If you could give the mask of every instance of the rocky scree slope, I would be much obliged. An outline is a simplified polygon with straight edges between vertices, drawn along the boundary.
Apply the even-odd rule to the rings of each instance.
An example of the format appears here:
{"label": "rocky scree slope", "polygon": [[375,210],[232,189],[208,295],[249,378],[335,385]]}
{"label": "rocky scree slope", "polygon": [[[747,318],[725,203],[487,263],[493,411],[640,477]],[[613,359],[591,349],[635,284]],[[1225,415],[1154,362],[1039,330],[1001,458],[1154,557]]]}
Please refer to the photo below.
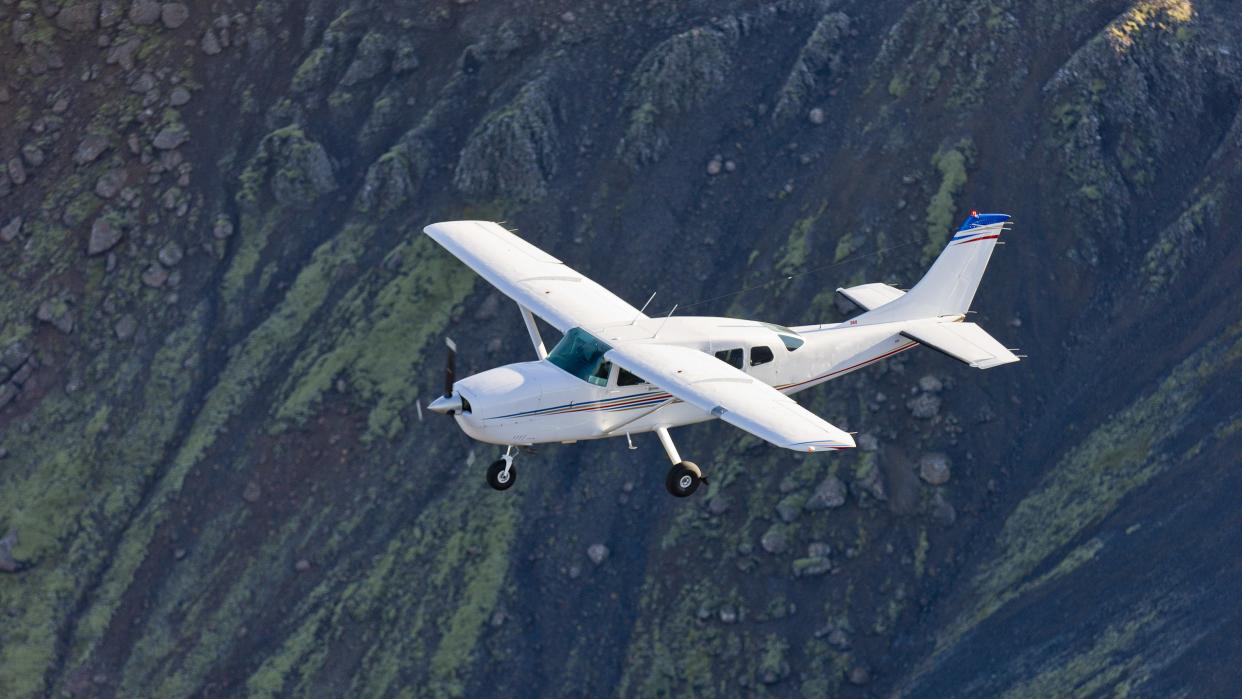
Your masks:
{"label": "rocky scree slope", "polygon": [[[629,2],[207,2],[3,0],[0,4],[0,603],[0,694],[7,696],[869,696],[1227,695],[1238,647],[1233,591],[1240,418],[1237,213],[1241,138],[1238,18],[1228,1]],[[805,394],[807,406],[861,435],[855,452],[801,458],[717,424],[684,429],[678,444],[715,475],[707,492],[681,503],[663,493],[664,456],[652,440],[545,448],[520,458],[521,483],[503,495],[485,489],[481,469],[495,454],[414,405],[439,390],[442,335],[457,338],[465,371],[531,356],[513,307],[418,233],[427,222],[464,216],[500,219],[635,303],[656,290],[687,313],[734,314],[792,324],[843,318],[831,289],[868,280],[910,285],[969,208],[1007,210],[1018,222],[979,293],[977,320],[1031,358],[984,374],[918,351]]]}

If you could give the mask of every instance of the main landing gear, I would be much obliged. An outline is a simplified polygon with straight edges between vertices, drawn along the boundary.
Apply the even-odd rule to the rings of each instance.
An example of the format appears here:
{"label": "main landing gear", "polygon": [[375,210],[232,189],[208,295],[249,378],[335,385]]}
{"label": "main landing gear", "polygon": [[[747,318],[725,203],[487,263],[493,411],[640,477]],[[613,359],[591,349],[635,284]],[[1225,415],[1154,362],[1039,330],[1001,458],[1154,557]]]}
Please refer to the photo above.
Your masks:
{"label": "main landing gear", "polygon": [[699,467],[692,462],[682,460],[666,429],[662,427],[655,430],[672,464],[666,479],[666,487],[671,495],[681,498],[688,497],[696,491],[700,484],[708,482]]}
{"label": "main landing gear", "polygon": [[500,491],[506,490],[511,487],[516,479],[516,469],[514,465],[516,450],[510,444],[500,459],[492,463],[487,470],[487,482],[494,489]]}

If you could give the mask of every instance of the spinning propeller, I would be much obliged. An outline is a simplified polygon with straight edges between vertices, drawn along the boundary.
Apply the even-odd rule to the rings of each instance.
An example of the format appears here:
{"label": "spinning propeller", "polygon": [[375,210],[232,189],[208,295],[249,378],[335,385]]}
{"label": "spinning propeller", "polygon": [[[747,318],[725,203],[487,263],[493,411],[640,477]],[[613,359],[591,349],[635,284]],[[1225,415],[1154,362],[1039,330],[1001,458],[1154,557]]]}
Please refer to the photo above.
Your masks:
{"label": "spinning propeller", "polygon": [[462,397],[454,393],[453,388],[455,381],[456,343],[450,338],[446,337],[445,342],[448,349],[445,370],[445,387],[443,395],[437,398],[428,405],[428,409],[438,413],[451,415],[462,410]]}

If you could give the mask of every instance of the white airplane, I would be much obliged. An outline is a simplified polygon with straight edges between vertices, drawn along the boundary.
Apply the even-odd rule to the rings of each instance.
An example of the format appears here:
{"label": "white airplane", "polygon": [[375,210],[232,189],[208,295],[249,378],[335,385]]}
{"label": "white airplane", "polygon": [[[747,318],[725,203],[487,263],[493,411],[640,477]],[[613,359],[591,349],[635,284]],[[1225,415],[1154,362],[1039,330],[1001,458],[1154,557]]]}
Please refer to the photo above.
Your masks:
{"label": "white airplane", "polygon": [[[488,467],[487,480],[494,489],[505,490],[514,483],[516,447],[623,436],[634,446],[630,435],[654,431],[672,463],[665,484],[673,496],[689,497],[706,478],[699,466],[680,457],[668,429],[718,418],[780,447],[802,452],[832,451],[856,446],[852,436],[798,405],[788,396],[922,344],[982,370],[1020,360],[975,323],[963,322],[997,240],[1010,226],[1008,215],[971,213],[923,278],[908,292],[878,282],[836,290],[866,312],[846,322],[795,327],[724,317],[651,317],[498,224],[480,221],[455,221],[430,224],[423,231],[517,304],[539,360],[510,364],[454,381],[455,347],[450,339],[445,393],[427,407],[453,416],[464,433],[479,441],[506,446],[504,455]],[[533,316],[537,315],[564,334],[548,353]]]}

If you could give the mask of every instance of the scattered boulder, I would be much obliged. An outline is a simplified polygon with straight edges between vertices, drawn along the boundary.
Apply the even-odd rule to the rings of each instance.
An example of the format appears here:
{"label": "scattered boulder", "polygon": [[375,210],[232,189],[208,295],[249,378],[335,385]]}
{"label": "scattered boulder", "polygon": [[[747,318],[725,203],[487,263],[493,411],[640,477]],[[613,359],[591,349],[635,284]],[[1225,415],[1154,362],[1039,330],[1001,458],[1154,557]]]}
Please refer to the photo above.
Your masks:
{"label": "scattered boulder", "polygon": [[171,106],[178,107],[183,106],[189,102],[191,98],[191,94],[189,90],[182,86],[176,86],[171,92],[169,98],[169,103]]}
{"label": "scattered boulder", "polygon": [[118,244],[122,238],[122,231],[103,218],[98,218],[92,225],[87,252],[88,256],[97,256],[110,250]]}
{"label": "scattered boulder", "polygon": [[760,540],[760,544],[763,550],[770,554],[777,555],[786,551],[788,544],[788,539],[786,530],[784,526],[780,524],[773,524],[762,536]]}
{"label": "scattered boulder", "polygon": [[717,176],[722,170],[723,164],[721,160],[716,158],[714,158],[707,163],[706,171],[709,176]]}
{"label": "scattered boulder", "polygon": [[187,20],[189,16],[189,10],[187,6],[181,3],[164,3],[160,9],[160,18],[166,28],[171,29],[176,29],[183,25]]}
{"label": "scattered boulder", "polygon": [[829,475],[818,485],[812,495],[807,500],[804,506],[808,511],[816,511],[836,508],[844,505],[846,501],[847,489],[844,483],[836,475]]}
{"label": "scattered boulder", "polygon": [[721,605],[718,614],[721,622],[725,624],[735,624],[738,620],[738,612],[736,608],[729,604]]}
{"label": "scattered boulder", "polygon": [[99,134],[89,134],[82,139],[74,154],[73,159],[76,164],[81,165],[87,164],[93,162],[103,153],[109,148],[109,142],[107,138]]}
{"label": "scattered boulder", "polygon": [[117,339],[124,341],[130,339],[136,332],[138,325],[137,319],[131,314],[127,313],[120,318],[114,325],[114,329]]}
{"label": "scattered boulder", "polygon": [[138,37],[130,37],[113,45],[106,57],[105,62],[110,65],[114,64],[118,64],[125,70],[132,70],[135,66],[134,58],[141,46],[141,39]]}
{"label": "scattered boulder", "polygon": [[162,264],[167,267],[174,267],[180,262],[184,254],[180,245],[174,241],[170,241],[158,251],[157,257]]}
{"label": "scattered boulder", "polygon": [[128,15],[129,21],[136,25],[148,25],[153,24],[160,19],[161,13],[161,7],[159,3],[154,0],[134,0],[130,8]]}
{"label": "scattered boulder", "polygon": [[817,107],[811,109],[808,114],[808,120],[815,125],[822,125],[825,121],[825,111],[821,108]]}
{"label": "scattered boulder", "polygon": [[311,563],[306,558],[300,558],[295,564],[295,570],[300,573],[309,571],[311,568]]}
{"label": "scattered boulder", "polygon": [[921,458],[919,465],[919,475],[927,483],[934,486],[939,486],[949,481],[950,477],[950,467],[947,455],[937,452],[924,454]]}
{"label": "scattered boulder", "polygon": [[183,124],[177,123],[165,127],[158,132],[152,143],[155,148],[161,150],[171,150],[180,146],[189,140],[189,133],[187,128]]}
{"label": "scattered boulder", "polygon": [[865,685],[869,683],[871,678],[869,669],[863,665],[856,665],[847,673],[847,678],[850,683],[857,686]]}
{"label": "scattered boulder", "polygon": [[930,374],[919,379],[919,386],[922,391],[929,393],[939,393],[943,388],[943,383],[939,378]]}
{"label": "scattered boulder", "polygon": [[24,341],[19,340],[9,345],[0,355],[0,363],[11,370],[17,370],[26,362],[33,353],[31,347]]}
{"label": "scattered boulder", "polygon": [[118,194],[125,184],[126,178],[126,173],[123,169],[117,168],[109,171],[100,176],[95,185],[94,191],[97,196],[106,199],[110,199]]}
{"label": "scattered boulder", "polygon": [[243,500],[249,503],[254,503],[258,502],[262,494],[261,486],[255,481],[249,481],[245,486],[242,493]]}
{"label": "scattered boulder", "polygon": [[[40,321],[50,324],[63,333],[68,334],[74,330],[74,317],[70,306],[62,299],[42,301],[36,312],[36,318]],[[24,378],[20,380],[16,374],[13,380],[20,384],[24,384]],[[22,368],[29,368],[29,364]]]}
{"label": "scattered boulder", "polygon": [[26,144],[21,149],[22,156],[31,167],[39,167],[45,160],[45,156],[42,149],[35,144]]}
{"label": "scattered boulder", "polygon": [[801,513],[806,497],[800,494],[791,494],[782,499],[776,506],[777,516],[786,524],[791,523],[797,519]]}
{"label": "scattered boulder", "polygon": [[141,274],[141,279],[142,283],[151,288],[161,288],[167,281],[170,273],[158,263],[153,263]]}
{"label": "scattered boulder", "polygon": [[99,22],[101,27],[111,27],[119,23],[124,14],[121,8],[121,4],[119,0],[103,0],[100,4]]}
{"label": "scattered boulder", "polygon": [[610,552],[607,546],[601,543],[594,543],[589,546],[587,550],[587,555],[594,565],[600,565],[608,556]]}
{"label": "scattered boulder", "polygon": [[222,50],[221,44],[214,31],[209,28],[200,41],[200,49],[205,55],[218,55]]}
{"label": "scattered boulder", "polygon": [[26,171],[23,163],[21,159],[17,157],[13,157],[7,163],[7,170],[9,178],[14,184],[21,185],[25,183],[27,179]]}
{"label": "scattered boulder", "polygon": [[223,240],[232,236],[234,232],[234,227],[231,221],[226,216],[222,215],[217,218],[213,228],[213,236],[219,240]]}
{"label": "scattered boulder", "polygon": [[100,14],[99,2],[82,2],[63,8],[56,16],[56,22],[57,26],[68,31],[75,32],[89,31],[96,28],[96,22]]}
{"label": "scattered boulder", "polygon": [[874,434],[868,433],[859,434],[857,441],[858,448],[864,452],[874,452],[878,450],[878,440]]}
{"label": "scattered boulder", "polygon": [[1,228],[0,226],[0,242],[8,243],[14,240],[20,235],[23,223],[23,217],[17,215]]}
{"label": "scattered boulder", "polygon": [[930,419],[936,417],[939,413],[941,403],[941,399],[936,395],[929,393],[921,393],[907,401],[907,407],[913,416],[918,419]]}

